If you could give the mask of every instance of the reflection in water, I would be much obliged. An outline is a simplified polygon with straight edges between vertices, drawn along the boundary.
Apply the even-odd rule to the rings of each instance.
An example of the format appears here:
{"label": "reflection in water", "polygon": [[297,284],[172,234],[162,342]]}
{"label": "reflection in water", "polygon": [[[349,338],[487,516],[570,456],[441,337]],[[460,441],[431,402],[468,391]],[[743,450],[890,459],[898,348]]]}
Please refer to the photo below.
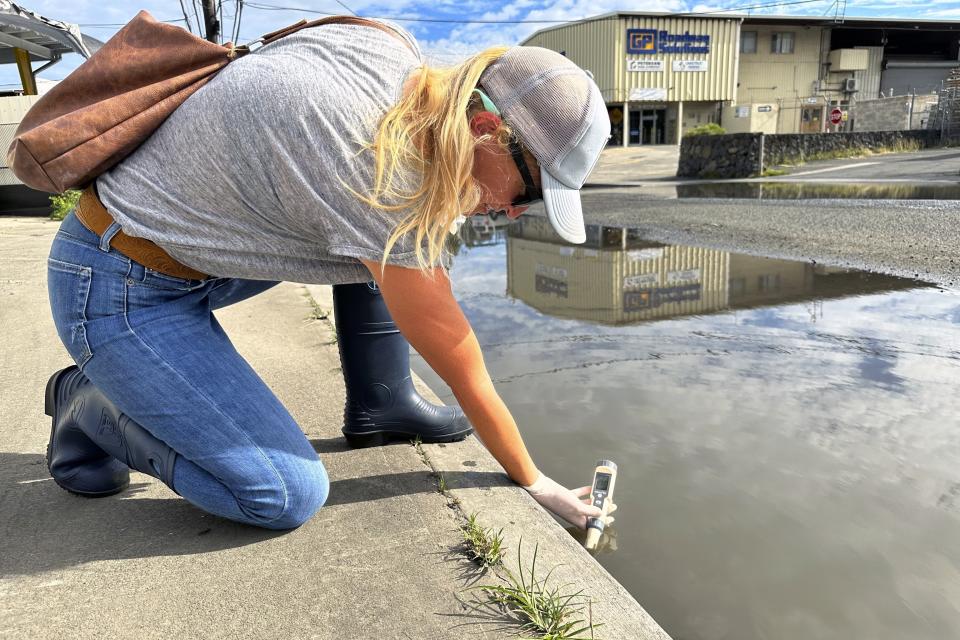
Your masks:
{"label": "reflection in water", "polygon": [[861,183],[792,182],[782,181],[768,182],[728,182],[681,184],[676,185],[677,198],[766,199],[879,199],[960,200],[960,184]]}
{"label": "reflection in water", "polygon": [[929,286],[919,281],[820,266],[804,262],[762,258],[710,249],[667,245],[642,240],[637,229],[588,225],[586,243],[574,247],[559,240],[545,218],[527,217],[508,227],[507,250],[507,293],[540,311],[555,316],[616,325],[782,303]]}
{"label": "reflection in water", "polygon": [[[544,472],[570,487],[589,484],[596,459],[611,458],[618,462],[617,518],[597,558],[674,638],[688,640],[851,640],[944,640],[960,637],[960,403],[955,384],[960,377],[960,295],[913,282],[705,250],[648,243],[628,229],[593,227],[589,246],[564,246],[543,232],[543,223],[527,217],[501,241],[481,234],[465,240],[451,273],[455,292],[482,345],[487,368],[521,428],[535,461]],[[439,393],[445,387],[420,359],[413,360],[417,372]]]}

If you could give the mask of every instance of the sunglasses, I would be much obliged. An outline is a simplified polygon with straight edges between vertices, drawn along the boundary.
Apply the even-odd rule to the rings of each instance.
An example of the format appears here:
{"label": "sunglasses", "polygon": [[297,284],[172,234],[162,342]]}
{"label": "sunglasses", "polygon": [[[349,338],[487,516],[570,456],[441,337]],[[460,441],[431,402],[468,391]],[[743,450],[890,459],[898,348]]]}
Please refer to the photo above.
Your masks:
{"label": "sunglasses", "polygon": [[[512,201],[511,206],[529,205],[543,199],[542,191],[535,186],[530,169],[524,158],[521,146],[515,135],[511,137],[508,145],[512,157],[524,182],[526,192]],[[502,118],[500,110],[493,103],[486,93],[479,89],[475,89],[472,91],[479,96],[486,110]]]}
{"label": "sunglasses", "polygon": [[524,182],[525,188],[525,192],[512,201],[512,206],[528,205],[543,199],[542,191],[535,186],[530,170],[524,158],[520,144],[514,136],[510,137],[509,148],[513,159]]}

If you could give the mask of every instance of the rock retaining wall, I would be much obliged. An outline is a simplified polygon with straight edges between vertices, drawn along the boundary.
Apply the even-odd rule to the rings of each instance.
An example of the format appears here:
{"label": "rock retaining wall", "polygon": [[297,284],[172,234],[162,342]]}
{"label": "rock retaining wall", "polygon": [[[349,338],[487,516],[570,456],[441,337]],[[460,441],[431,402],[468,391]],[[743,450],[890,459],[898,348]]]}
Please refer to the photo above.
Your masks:
{"label": "rock retaining wall", "polygon": [[940,138],[938,132],[925,130],[837,133],[791,134],[766,135],[757,133],[714,135],[704,135],[684,138],[681,145],[677,176],[705,178],[740,178],[760,175],[764,168],[780,164],[802,162],[809,158],[843,151],[891,149],[901,146],[918,146],[922,148],[938,146]]}
{"label": "rock retaining wall", "polygon": [[734,134],[689,136],[682,139],[677,176],[684,177],[717,178],[736,178],[757,175],[762,171],[762,155],[763,133],[738,133]]}

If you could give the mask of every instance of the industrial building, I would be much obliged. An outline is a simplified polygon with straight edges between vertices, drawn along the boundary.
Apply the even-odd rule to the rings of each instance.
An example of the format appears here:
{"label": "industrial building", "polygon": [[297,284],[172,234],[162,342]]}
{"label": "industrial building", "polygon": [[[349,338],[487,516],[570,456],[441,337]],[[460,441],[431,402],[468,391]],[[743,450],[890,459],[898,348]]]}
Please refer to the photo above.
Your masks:
{"label": "industrial building", "polygon": [[[923,128],[931,94],[939,90],[952,69],[960,66],[960,21],[854,18],[709,15],[617,12],[539,30],[521,44],[548,48],[562,53],[593,74],[606,100],[613,128],[612,145],[677,144],[686,130],[707,123],[719,123],[728,132],[798,133],[853,129],[858,104],[905,95],[890,108],[879,102],[871,111],[864,104],[863,117],[882,118],[872,112],[909,109],[909,116],[895,120],[911,128]],[[839,125],[829,123],[829,114],[837,107],[844,113]]]}

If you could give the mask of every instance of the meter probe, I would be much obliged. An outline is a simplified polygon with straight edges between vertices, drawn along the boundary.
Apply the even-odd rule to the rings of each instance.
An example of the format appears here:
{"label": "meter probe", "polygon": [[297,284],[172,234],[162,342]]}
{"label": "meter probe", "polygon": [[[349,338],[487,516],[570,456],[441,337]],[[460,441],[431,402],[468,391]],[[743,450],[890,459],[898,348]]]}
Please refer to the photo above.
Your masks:
{"label": "meter probe", "polygon": [[609,506],[613,503],[613,497],[617,472],[617,465],[612,461],[604,459],[598,461],[595,469],[591,491],[592,505],[602,509],[603,515],[599,518],[587,518],[587,533],[585,543],[585,547],[590,550],[595,549],[604,529],[604,518],[607,514]]}

